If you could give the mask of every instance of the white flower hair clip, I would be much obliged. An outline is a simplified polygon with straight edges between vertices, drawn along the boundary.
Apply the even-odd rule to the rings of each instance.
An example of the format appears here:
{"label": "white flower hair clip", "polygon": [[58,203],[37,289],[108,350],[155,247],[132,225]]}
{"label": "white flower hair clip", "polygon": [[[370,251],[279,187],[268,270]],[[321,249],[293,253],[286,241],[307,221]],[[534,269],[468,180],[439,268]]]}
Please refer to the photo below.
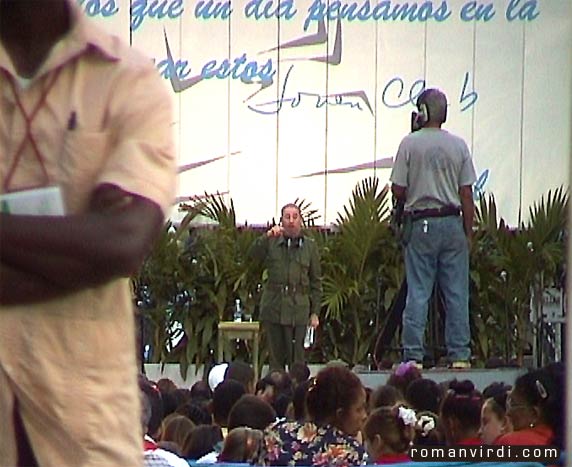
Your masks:
{"label": "white flower hair clip", "polygon": [[414,410],[401,406],[400,406],[398,410],[398,416],[403,422],[406,426],[415,426],[416,422],[417,422],[417,418]]}
{"label": "white flower hair clip", "polygon": [[418,420],[416,425],[416,429],[420,431],[422,436],[425,437],[435,428],[435,419],[428,415],[422,415]]}

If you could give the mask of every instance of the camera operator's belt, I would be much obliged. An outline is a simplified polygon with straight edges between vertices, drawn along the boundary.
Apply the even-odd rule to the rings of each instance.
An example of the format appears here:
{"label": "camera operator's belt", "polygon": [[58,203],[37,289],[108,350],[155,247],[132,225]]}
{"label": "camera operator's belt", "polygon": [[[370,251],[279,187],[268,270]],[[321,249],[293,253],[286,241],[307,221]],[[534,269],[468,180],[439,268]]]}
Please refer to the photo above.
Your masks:
{"label": "camera operator's belt", "polygon": [[462,213],[459,208],[454,206],[447,206],[440,208],[434,208],[419,210],[409,211],[405,214],[411,216],[413,221],[424,218],[446,217],[453,216],[458,216]]}

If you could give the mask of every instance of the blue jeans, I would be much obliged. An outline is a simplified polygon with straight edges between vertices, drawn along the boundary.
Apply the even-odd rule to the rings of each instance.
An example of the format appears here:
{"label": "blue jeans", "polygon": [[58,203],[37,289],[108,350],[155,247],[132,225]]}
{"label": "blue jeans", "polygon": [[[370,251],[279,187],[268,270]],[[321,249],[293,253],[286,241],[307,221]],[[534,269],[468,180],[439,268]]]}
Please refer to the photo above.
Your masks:
{"label": "blue jeans", "polygon": [[405,249],[405,261],[408,292],[402,321],[403,327],[402,333],[403,361],[415,360],[419,362],[423,361],[424,349],[423,339],[427,320],[428,305],[436,280],[443,294],[446,314],[445,337],[448,361],[465,361],[470,359],[470,335],[468,301],[469,274],[469,262],[468,243],[464,232],[462,217],[458,216],[420,219],[413,221],[411,238]]}

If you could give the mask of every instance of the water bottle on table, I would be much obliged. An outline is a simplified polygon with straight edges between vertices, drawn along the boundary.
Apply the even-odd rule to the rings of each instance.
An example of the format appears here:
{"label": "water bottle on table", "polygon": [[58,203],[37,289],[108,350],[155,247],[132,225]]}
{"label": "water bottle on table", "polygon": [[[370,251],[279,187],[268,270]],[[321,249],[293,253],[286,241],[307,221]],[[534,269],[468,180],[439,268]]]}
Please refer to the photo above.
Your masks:
{"label": "water bottle on table", "polygon": [[238,297],[235,301],[233,320],[235,322],[241,322],[242,320],[242,313],[243,315],[241,301]]}

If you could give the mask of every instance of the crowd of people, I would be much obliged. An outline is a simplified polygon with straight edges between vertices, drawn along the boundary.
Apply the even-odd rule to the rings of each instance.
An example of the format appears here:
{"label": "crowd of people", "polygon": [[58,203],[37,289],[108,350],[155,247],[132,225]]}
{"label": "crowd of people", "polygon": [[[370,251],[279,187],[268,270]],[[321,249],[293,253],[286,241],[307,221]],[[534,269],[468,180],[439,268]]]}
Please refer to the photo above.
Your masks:
{"label": "crowd of people", "polygon": [[168,378],[153,382],[141,375],[140,384],[143,397],[144,459],[147,467],[218,463],[246,463],[254,465],[330,465],[343,466],[410,462],[409,451],[412,446],[427,445],[457,446],[480,445],[542,445],[563,448],[563,398],[564,366],[558,363],[530,371],[518,377],[512,386],[500,382],[491,384],[480,392],[470,380],[452,380],[441,384],[425,377],[414,362],[400,364],[393,371],[386,384],[376,388],[365,387],[357,375],[342,364],[327,365],[312,378],[306,364],[295,364],[290,371],[274,370],[258,381],[254,381],[254,372],[250,365],[237,361],[212,370],[217,377],[195,383],[190,389],[178,388]]}

